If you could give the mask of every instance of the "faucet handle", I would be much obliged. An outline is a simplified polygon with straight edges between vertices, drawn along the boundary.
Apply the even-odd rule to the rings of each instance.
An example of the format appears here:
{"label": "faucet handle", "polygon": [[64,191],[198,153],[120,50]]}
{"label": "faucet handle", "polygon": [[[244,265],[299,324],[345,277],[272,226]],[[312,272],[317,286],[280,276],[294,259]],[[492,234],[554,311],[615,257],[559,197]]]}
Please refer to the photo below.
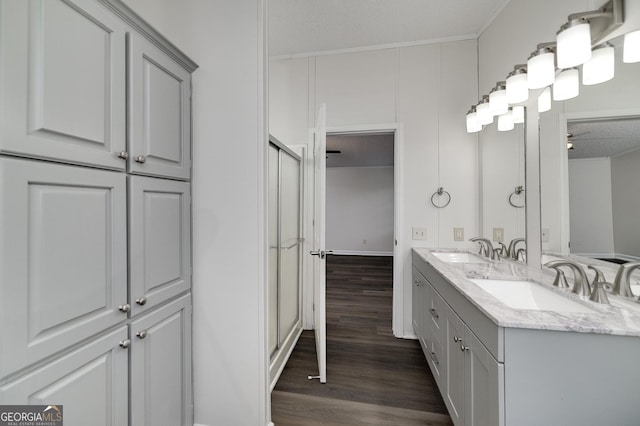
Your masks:
{"label": "faucet handle", "polygon": [[564,273],[561,269],[557,268],[553,268],[555,269],[557,273],[555,278],[553,282],[553,285],[560,288],[568,288],[570,287],[567,281],[566,277]]}
{"label": "faucet handle", "polygon": [[588,265],[588,268],[594,271],[595,275],[593,281],[592,280],[592,285],[596,285],[598,283],[606,283],[608,284],[604,275],[602,271],[599,269],[591,265]]}
{"label": "faucet handle", "polygon": [[603,281],[593,282],[593,288],[589,300],[597,303],[606,304],[610,304],[606,293],[604,289],[605,285],[611,287],[611,284]]}

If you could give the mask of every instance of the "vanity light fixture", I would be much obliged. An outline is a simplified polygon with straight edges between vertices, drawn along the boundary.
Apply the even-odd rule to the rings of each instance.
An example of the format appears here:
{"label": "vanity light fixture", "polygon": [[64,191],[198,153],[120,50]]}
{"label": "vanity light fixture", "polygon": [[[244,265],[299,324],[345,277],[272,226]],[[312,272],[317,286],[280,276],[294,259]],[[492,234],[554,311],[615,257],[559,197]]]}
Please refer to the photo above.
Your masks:
{"label": "vanity light fixture", "polygon": [[489,99],[489,95],[483,95],[482,99],[476,107],[477,117],[478,122],[482,125],[487,125],[493,123],[494,117],[490,110]]}
{"label": "vanity light fixture", "polygon": [[555,54],[553,48],[556,45],[553,43],[543,43],[538,45],[537,50],[532,53],[529,58],[527,64],[527,80],[529,89],[539,89],[553,84],[555,77]]}
{"label": "vanity light fixture", "polygon": [[513,123],[517,124],[521,124],[525,122],[525,107],[522,105],[514,105],[512,108]]}
{"label": "vanity light fixture", "polygon": [[474,104],[468,112],[466,116],[466,128],[468,133],[473,133],[478,132],[482,129],[482,125],[478,122],[476,108]]}
{"label": "vanity light fixture", "polygon": [[538,112],[545,112],[550,110],[551,108],[551,89],[550,87],[546,87],[543,92],[539,95],[538,100]]}
{"label": "vanity light fixture", "polygon": [[499,116],[498,117],[498,131],[508,131],[513,130],[514,126],[514,122],[513,117],[512,110],[509,108],[507,112]]}
{"label": "vanity light fixture", "polygon": [[506,89],[506,83],[503,81],[501,81],[496,84],[496,87],[491,90],[489,97],[489,107],[490,111],[494,116],[498,116],[504,114],[508,111],[509,107],[507,100]]}
{"label": "vanity light fixture", "polygon": [[640,29],[632,32],[627,33],[624,37],[623,56],[623,62],[627,63],[631,63],[640,62]]}
{"label": "vanity light fixture", "polygon": [[579,72],[577,68],[571,68],[562,71],[557,76],[553,86],[553,100],[560,101],[570,99],[579,95]]}
{"label": "vanity light fixture", "polygon": [[529,96],[529,89],[527,79],[527,66],[523,64],[515,65],[513,72],[509,73],[506,82],[506,99],[509,104],[515,104],[525,102]]}
{"label": "vanity light fixture", "polygon": [[582,83],[585,85],[595,85],[610,80],[614,77],[615,69],[615,48],[609,43],[604,43],[593,48],[591,59],[583,65],[582,72]]}

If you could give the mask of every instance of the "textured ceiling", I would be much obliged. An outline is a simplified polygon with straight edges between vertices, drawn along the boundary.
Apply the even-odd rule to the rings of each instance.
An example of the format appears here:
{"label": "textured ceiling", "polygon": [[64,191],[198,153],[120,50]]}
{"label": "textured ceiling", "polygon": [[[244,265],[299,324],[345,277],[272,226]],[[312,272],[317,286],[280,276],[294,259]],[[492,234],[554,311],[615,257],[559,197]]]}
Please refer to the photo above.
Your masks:
{"label": "textured ceiling", "polygon": [[475,37],[485,28],[509,0],[269,0],[268,5],[269,27],[269,56],[277,56],[403,43],[409,43],[452,38]]}
{"label": "textured ceiling", "polygon": [[340,151],[340,153],[327,153],[327,167],[371,167],[394,166],[394,138],[393,134],[372,134],[368,135],[356,134],[346,134],[344,135],[331,135],[327,136],[327,151]]}
{"label": "textured ceiling", "polygon": [[568,133],[573,134],[569,139],[573,142],[574,149],[568,151],[569,155],[569,159],[586,158],[611,157],[640,149],[640,117],[635,117],[631,118],[584,121],[575,121],[567,123]]}

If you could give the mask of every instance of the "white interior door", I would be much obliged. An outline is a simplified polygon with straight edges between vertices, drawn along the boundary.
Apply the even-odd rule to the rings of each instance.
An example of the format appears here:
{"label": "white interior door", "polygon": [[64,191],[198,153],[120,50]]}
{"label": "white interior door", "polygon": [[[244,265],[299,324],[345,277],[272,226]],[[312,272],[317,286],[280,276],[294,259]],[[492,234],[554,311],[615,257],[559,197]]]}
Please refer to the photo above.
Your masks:
{"label": "white interior door", "polygon": [[314,178],[314,242],[312,251],[314,272],[314,322],[316,349],[318,361],[320,383],[326,383],[326,280],[325,237],[325,211],[326,189],[326,105],[322,104],[319,111],[314,134],[314,165],[315,169]]}

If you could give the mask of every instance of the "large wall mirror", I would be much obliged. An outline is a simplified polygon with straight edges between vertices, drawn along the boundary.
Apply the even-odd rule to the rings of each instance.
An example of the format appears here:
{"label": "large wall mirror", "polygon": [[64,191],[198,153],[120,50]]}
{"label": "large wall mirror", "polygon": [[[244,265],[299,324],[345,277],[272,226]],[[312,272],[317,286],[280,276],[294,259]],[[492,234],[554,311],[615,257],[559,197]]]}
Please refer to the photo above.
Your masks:
{"label": "large wall mirror", "polygon": [[541,113],[539,124],[540,137],[541,217],[542,250],[550,253],[571,254],[593,258],[616,260],[640,260],[640,63],[622,63],[622,37],[611,41],[616,48],[616,66],[614,79],[598,85],[590,86],[581,85],[579,97],[563,102],[555,102],[551,111]]}
{"label": "large wall mirror", "polygon": [[482,176],[482,235],[492,241],[495,247],[499,247],[499,242],[503,242],[507,247],[512,246],[516,251],[512,252],[514,258],[518,249],[524,248],[524,239],[526,230],[525,201],[526,197],[525,174],[525,149],[524,124],[515,124],[514,130],[506,131],[498,131],[495,123],[484,128],[480,136],[481,146]]}

